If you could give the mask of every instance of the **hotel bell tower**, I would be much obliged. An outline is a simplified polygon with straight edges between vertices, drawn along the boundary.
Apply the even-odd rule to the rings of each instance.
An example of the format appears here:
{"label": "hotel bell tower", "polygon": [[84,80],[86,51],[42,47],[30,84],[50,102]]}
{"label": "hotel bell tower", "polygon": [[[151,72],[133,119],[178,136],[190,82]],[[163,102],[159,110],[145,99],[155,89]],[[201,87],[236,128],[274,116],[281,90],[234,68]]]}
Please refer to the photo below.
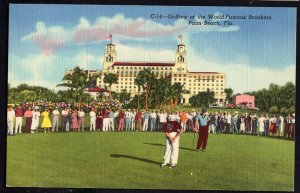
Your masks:
{"label": "hotel bell tower", "polygon": [[177,37],[180,39],[180,43],[177,46],[177,50],[175,56],[175,65],[173,69],[174,72],[185,73],[187,72],[187,56],[186,49],[184,44],[182,44],[182,37],[181,35]]}
{"label": "hotel bell tower", "polygon": [[110,42],[111,43],[107,44],[104,54],[103,71],[110,71],[112,70],[112,66],[116,60],[117,55],[116,51],[115,46],[112,42],[112,35],[108,36],[110,37]]}

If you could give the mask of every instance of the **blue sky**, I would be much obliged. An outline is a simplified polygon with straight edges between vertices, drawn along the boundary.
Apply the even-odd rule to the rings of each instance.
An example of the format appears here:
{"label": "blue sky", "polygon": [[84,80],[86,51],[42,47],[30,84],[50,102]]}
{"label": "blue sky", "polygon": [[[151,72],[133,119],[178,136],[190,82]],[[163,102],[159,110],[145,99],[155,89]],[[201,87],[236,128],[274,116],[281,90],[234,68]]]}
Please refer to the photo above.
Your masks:
{"label": "blue sky", "polygon": [[[188,52],[188,68],[192,71],[215,71],[227,73],[227,87],[231,87],[236,92],[241,92],[260,89],[266,87],[272,82],[282,85],[288,81],[295,82],[296,46],[296,8],[257,8],[235,7],[194,7],[146,6],[119,6],[87,5],[17,5],[11,4],[9,12],[9,84],[16,85],[23,83],[34,84],[56,89],[55,85],[59,83],[65,71],[78,65],[86,69],[101,69],[104,48],[108,41],[108,35],[112,33],[114,42],[117,46],[118,61],[144,61],[148,60],[155,61],[174,61],[176,46],[178,42],[177,35],[182,34],[184,43]],[[218,14],[241,16],[258,15],[271,16],[272,20],[228,20],[234,23],[231,27],[225,26],[194,26],[188,25],[188,20],[178,19],[150,19],[151,14],[177,14],[190,16],[200,14],[205,16],[209,14],[220,15]]]}

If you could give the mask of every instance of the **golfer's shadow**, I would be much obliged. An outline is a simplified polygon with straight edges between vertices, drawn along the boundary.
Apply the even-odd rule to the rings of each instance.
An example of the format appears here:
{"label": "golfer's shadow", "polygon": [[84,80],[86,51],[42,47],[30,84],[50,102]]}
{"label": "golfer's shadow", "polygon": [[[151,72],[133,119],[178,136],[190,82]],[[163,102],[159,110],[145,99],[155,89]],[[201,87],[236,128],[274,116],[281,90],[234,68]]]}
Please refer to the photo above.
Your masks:
{"label": "golfer's shadow", "polygon": [[124,158],[136,160],[149,163],[157,165],[160,165],[161,163],[161,162],[150,160],[143,158],[132,156],[128,155],[116,154],[111,154],[111,157],[118,158]]}
{"label": "golfer's shadow", "polygon": [[[165,145],[164,144],[154,143],[142,143],[144,144],[156,146],[160,146],[165,147]],[[179,147],[179,149],[190,150],[191,151],[195,151],[195,149],[188,148],[184,147]]]}

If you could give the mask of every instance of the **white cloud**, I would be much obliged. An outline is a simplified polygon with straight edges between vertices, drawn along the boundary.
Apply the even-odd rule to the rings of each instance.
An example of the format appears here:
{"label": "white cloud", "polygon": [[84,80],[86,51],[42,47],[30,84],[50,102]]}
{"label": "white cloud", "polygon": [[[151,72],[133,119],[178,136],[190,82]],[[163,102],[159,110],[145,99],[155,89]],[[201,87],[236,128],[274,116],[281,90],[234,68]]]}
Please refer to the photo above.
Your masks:
{"label": "white cloud", "polygon": [[[31,41],[39,47],[44,54],[51,54],[59,48],[69,43],[81,44],[95,42],[104,40],[108,40],[109,34],[113,34],[122,39],[127,38],[141,40],[150,39],[150,37],[167,36],[177,36],[178,34],[188,32],[188,33],[209,32],[213,31],[224,32],[236,31],[239,30],[239,26],[232,26],[228,27],[221,25],[189,25],[187,20],[177,20],[172,24],[162,24],[150,19],[146,19],[142,17],[136,18],[128,18],[123,15],[125,14],[117,14],[111,17],[102,16],[97,18],[95,23],[93,24],[85,17],[80,17],[77,25],[68,29],[62,26],[48,26],[43,22],[39,20],[36,24],[36,30],[22,38],[23,41]],[[200,20],[196,20],[202,22],[205,20]]]}
{"label": "white cloud", "polygon": [[131,47],[125,45],[119,44],[116,45],[117,55],[117,61],[158,61],[167,62],[174,61],[175,57],[175,51],[171,50],[153,49],[146,48],[142,47],[135,47],[131,46]]}
{"label": "white cloud", "polygon": [[101,65],[102,67],[103,57],[99,57],[92,54],[87,53],[82,51],[83,52],[79,52],[73,59],[74,62],[72,62],[81,68],[85,69],[89,69],[94,70],[93,68],[96,66],[100,66],[96,69],[99,69]]}
{"label": "white cloud", "polygon": [[37,55],[29,55],[23,58],[16,55],[11,55],[9,58],[9,62],[8,81],[12,86],[16,86],[22,83],[25,83],[31,85],[42,86],[47,88],[54,89],[57,83],[52,80],[57,77],[50,77],[53,76],[53,72],[57,67],[54,61],[55,61],[55,57],[52,55],[47,55],[42,53]]}

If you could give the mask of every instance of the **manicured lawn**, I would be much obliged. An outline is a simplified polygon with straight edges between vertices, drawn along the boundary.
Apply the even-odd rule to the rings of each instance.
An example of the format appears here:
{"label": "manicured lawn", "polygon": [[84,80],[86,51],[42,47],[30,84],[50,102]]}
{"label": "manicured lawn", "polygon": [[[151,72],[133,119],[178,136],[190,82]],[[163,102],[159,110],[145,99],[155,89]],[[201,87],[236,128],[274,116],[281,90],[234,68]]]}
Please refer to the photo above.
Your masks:
{"label": "manicured lawn", "polygon": [[164,136],[162,132],[147,133],[133,132],[72,132],[68,133],[53,133],[21,134],[7,138],[7,185],[21,187],[55,187],[132,189],[181,189],[222,190],[259,190],[282,191],[293,191],[294,183],[294,142],[286,140],[245,135],[217,134],[210,134],[208,143],[207,152],[195,152],[193,145],[193,133],[184,133],[180,140],[180,152],[178,166],[172,169],[165,167],[160,169],[160,164],[163,160],[164,146]]}

